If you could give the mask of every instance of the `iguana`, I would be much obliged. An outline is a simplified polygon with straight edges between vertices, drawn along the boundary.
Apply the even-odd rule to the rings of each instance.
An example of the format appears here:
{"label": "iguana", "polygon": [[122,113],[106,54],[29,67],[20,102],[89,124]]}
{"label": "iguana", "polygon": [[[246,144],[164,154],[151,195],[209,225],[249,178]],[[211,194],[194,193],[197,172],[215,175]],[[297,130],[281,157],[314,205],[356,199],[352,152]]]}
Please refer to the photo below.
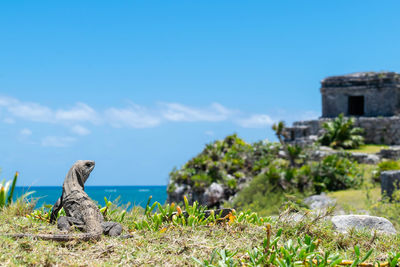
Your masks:
{"label": "iguana", "polygon": [[61,230],[70,230],[72,225],[85,232],[84,234],[37,234],[14,234],[9,236],[18,238],[23,237],[31,237],[39,239],[59,241],[80,240],[96,240],[100,239],[103,233],[112,236],[120,235],[122,231],[122,227],[119,223],[111,222],[105,222],[103,216],[97,206],[90,198],[84,190],[84,185],[95,165],[95,161],[83,160],[78,160],[70,169],[64,181],[62,194],[53,207],[50,218],[50,222],[54,223],[57,217],[59,210],[63,207],[67,216],[61,216],[57,221],[57,227]]}

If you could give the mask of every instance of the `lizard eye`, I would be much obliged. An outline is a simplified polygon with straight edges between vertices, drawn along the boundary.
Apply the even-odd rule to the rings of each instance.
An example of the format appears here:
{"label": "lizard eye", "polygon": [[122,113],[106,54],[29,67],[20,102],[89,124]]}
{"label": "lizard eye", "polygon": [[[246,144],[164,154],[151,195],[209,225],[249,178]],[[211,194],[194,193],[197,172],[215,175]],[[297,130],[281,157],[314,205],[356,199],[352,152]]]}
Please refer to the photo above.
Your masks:
{"label": "lizard eye", "polygon": [[91,167],[93,165],[89,162],[84,165],[87,167]]}

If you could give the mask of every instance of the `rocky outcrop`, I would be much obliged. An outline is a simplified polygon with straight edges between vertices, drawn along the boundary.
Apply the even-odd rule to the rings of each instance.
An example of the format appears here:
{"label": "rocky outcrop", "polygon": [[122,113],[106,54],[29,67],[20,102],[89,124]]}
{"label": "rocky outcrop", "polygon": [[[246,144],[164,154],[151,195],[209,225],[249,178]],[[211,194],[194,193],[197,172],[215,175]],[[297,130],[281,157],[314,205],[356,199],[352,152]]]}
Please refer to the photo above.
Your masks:
{"label": "rocky outcrop", "polygon": [[339,215],[337,216],[333,216],[331,220],[335,230],[342,233],[347,233],[353,229],[358,230],[365,230],[376,231],[382,234],[390,234],[388,235],[396,234],[396,231],[392,223],[388,220],[386,218],[366,215]]}
{"label": "rocky outcrop", "polygon": [[224,140],[218,140],[205,146],[202,152],[188,161],[179,169],[174,169],[170,174],[170,180],[167,189],[168,197],[167,202],[172,202],[179,203],[183,201],[185,195],[190,203],[197,201],[201,205],[211,208],[220,208],[224,202],[232,201],[241,190],[248,184],[251,179],[264,171],[265,165],[277,157],[280,145],[264,141],[257,142],[253,144],[248,144],[235,134],[226,137]]}

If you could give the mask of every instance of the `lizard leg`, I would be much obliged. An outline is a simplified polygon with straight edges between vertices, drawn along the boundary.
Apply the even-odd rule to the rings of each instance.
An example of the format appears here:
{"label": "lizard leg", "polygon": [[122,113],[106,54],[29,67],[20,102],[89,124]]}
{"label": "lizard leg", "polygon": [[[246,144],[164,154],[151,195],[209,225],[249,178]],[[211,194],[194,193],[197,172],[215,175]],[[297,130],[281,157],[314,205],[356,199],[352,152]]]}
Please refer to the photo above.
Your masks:
{"label": "lizard leg", "polygon": [[50,223],[54,223],[57,219],[57,215],[59,211],[62,207],[63,205],[62,201],[63,197],[63,195],[62,195],[53,206],[50,218]]}
{"label": "lizard leg", "polygon": [[71,224],[69,222],[67,217],[65,216],[60,216],[57,221],[57,228],[62,231],[69,231],[71,227]]}
{"label": "lizard leg", "polygon": [[101,223],[103,230],[103,234],[111,236],[116,236],[120,235],[122,231],[122,227],[119,223],[113,222],[103,222]]}
{"label": "lizard leg", "polygon": [[72,226],[74,226],[80,230],[83,230],[84,226],[84,222],[72,217],[61,216],[57,221],[57,226],[59,230],[64,231],[69,231]]}

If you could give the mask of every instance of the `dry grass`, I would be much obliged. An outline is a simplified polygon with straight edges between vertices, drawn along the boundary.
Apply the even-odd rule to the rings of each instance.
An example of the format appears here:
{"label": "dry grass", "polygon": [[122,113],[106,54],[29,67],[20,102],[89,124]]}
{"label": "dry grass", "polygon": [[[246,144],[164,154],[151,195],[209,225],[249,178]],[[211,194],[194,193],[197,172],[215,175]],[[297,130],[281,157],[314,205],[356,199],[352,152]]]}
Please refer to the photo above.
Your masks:
{"label": "dry grass", "polygon": [[[142,215],[135,214],[128,214],[123,223],[125,233],[132,233],[132,238],[109,237],[105,236],[99,241],[86,242],[74,241],[60,243],[51,241],[35,240],[31,238],[15,239],[0,235],[0,262],[5,265],[12,266],[29,265],[58,266],[110,266],[119,265],[142,266],[186,266],[195,264],[193,257],[202,260],[209,259],[213,251],[224,249],[237,252],[233,259],[243,262],[248,260],[247,250],[261,245],[266,235],[266,224],[259,226],[246,222],[223,223],[212,225],[202,225],[193,227],[174,225],[166,221],[158,231],[143,230],[132,230],[131,220],[143,219]],[[321,239],[318,250],[324,252],[339,253],[344,259],[354,259],[353,247],[358,244],[363,253],[374,247],[372,259],[383,261],[387,259],[389,252],[396,252],[400,246],[400,236],[376,236],[367,232],[352,232],[346,235],[336,234],[332,229],[330,222],[322,218],[316,222],[312,216],[305,216],[298,222],[283,217],[278,221],[272,222],[272,231],[274,235],[279,228],[283,229],[281,245],[291,238],[296,243],[298,238],[303,238],[306,234],[312,237]],[[57,233],[58,231],[55,226],[42,221],[35,221],[22,216],[20,207],[13,206],[0,212],[0,233]]]}

